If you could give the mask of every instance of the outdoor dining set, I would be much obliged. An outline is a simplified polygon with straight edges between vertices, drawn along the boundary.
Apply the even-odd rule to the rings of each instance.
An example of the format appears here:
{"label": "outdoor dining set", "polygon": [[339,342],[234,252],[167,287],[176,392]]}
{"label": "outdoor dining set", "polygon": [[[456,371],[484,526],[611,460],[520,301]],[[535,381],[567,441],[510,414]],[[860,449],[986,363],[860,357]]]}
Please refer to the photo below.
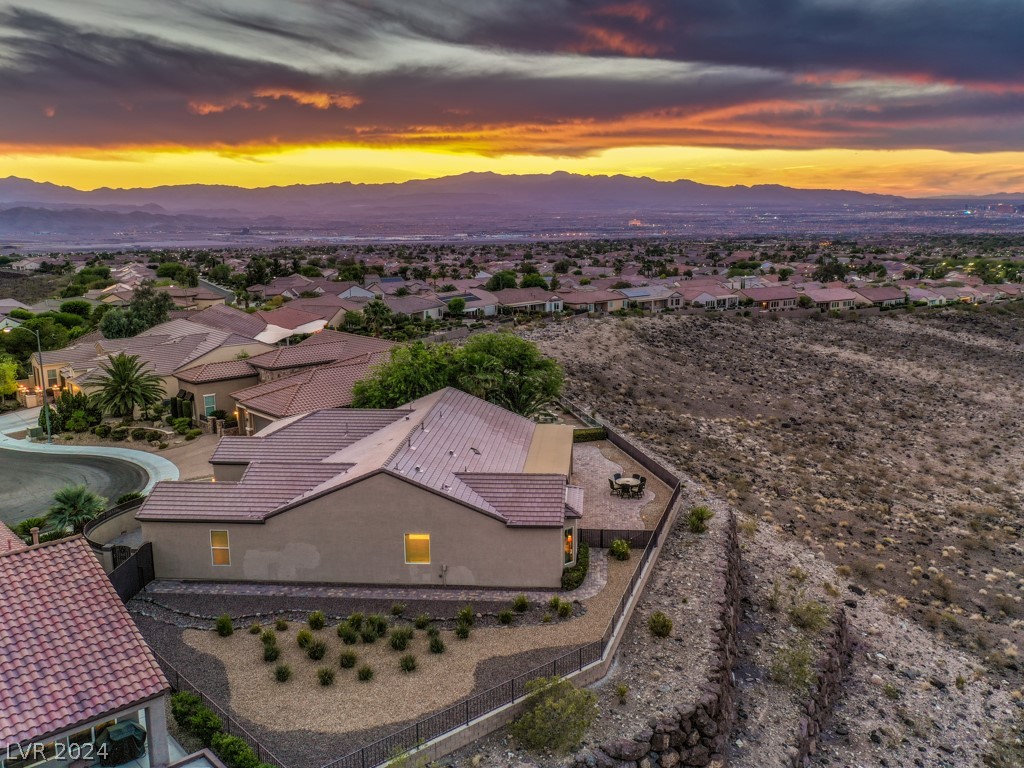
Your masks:
{"label": "outdoor dining set", "polygon": [[633,474],[632,477],[626,477],[616,472],[609,481],[611,495],[615,495],[625,498],[639,498],[643,497],[646,485],[647,478],[638,474]]}

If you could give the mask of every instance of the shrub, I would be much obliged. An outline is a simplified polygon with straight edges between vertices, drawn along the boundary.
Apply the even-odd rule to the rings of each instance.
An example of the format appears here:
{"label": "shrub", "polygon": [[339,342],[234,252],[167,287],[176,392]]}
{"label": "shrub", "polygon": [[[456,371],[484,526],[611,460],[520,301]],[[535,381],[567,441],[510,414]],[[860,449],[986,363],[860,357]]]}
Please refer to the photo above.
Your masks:
{"label": "shrub", "polygon": [[519,594],[512,600],[512,607],[516,612],[523,613],[529,610],[530,604],[529,600],[525,594]]}
{"label": "shrub", "polygon": [[406,650],[409,640],[411,640],[414,634],[412,629],[407,627],[397,628],[391,632],[390,639],[390,644],[393,649],[397,651],[402,651]]}
{"label": "shrub", "polygon": [[573,603],[567,600],[561,602],[557,610],[557,613],[560,618],[567,618],[573,615]]}
{"label": "shrub", "polygon": [[570,591],[579,587],[583,582],[587,574],[589,566],[589,546],[585,543],[581,541],[578,545],[576,565],[564,570],[562,577],[562,589],[566,591]]}
{"label": "shrub", "polygon": [[649,616],[648,625],[649,629],[654,636],[661,638],[665,638],[669,636],[673,627],[673,622],[667,615],[660,611],[656,611]]}
{"label": "shrub", "polygon": [[132,429],[130,433],[132,440],[139,441],[146,439],[147,430],[144,428],[138,427],[133,429]]}
{"label": "shrub", "polygon": [[157,430],[148,430],[145,435],[145,440],[149,442],[154,442],[159,441],[164,437],[163,433]]}
{"label": "shrub", "polygon": [[466,624],[472,626],[475,622],[475,614],[471,605],[468,604],[457,612],[456,617],[457,622]]}
{"label": "shrub", "polygon": [[124,427],[119,427],[112,429],[109,435],[112,440],[117,441],[124,441],[128,436],[129,432],[128,428]]}
{"label": "shrub", "polygon": [[629,689],[628,685],[624,683],[619,683],[614,687],[614,692],[620,704],[624,705],[626,702]]}
{"label": "shrub", "polygon": [[400,666],[401,670],[407,673],[410,673],[416,670],[417,666],[417,660],[415,655],[411,654],[405,654],[400,659]]}
{"label": "shrub", "polygon": [[99,424],[93,428],[93,433],[97,436],[101,438],[106,438],[111,435],[111,427],[106,424]]}
{"label": "shrub", "polygon": [[313,637],[312,632],[306,629],[298,630],[296,637],[296,641],[299,647],[305,649],[313,642]]}
{"label": "shrub", "polygon": [[431,653],[438,654],[445,653],[446,647],[443,641],[439,635],[435,635],[430,638],[429,645],[429,649]]}
{"label": "shrub", "polygon": [[340,654],[339,661],[340,667],[346,669],[353,668],[357,660],[357,654],[351,651],[344,651]]}
{"label": "shrub", "polygon": [[326,653],[327,647],[325,642],[321,640],[315,640],[310,643],[306,649],[307,655],[311,660],[322,660]]}
{"label": "shrub", "polygon": [[229,768],[259,768],[260,764],[257,754],[246,742],[239,737],[230,735],[226,733],[217,733],[213,738],[210,745],[215,753],[224,763]]}
{"label": "shrub", "polygon": [[275,629],[278,631],[286,631],[288,628],[288,622],[284,619],[279,619],[275,621]]}
{"label": "shrub", "polygon": [[323,612],[317,611],[312,612],[308,618],[308,625],[313,630],[322,630],[326,623],[326,618]]}
{"label": "shrub", "polygon": [[212,741],[219,735],[223,728],[223,722],[211,709],[201,705],[190,716],[185,726],[186,730],[202,742],[204,746],[210,746]]}
{"label": "shrub", "polygon": [[358,681],[367,682],[373,679],[374,673],[373,668],[368,665],[362,665],[357,672]]}
{"label": "shrub", "polygon": [[548,606],[549,610],[553,612],[557,612],[561,604],[561,598],[557,596],[553,596],[548,602]]}
{"label": "shrub", "polygon": [[374,643],[378,637],[376,632],[371,627],[364,627],[360,632],[360,637],[363,643],[368,644]]}
{"label": "shrub", "polygon": [[503,609],[498,614],[498,618],[499,622],[503,625],[507,625],[511,624],[514,618],[514,612],[510,609]]}
{"label": "shrub", "polygon": [[158,446],[161,450],[165,449],[170,445],[166,442],[161,441]]}
{"label": "shrub", "polygon": [[275,633],[271,630],[267,629],[268,630],[263,630],[260,634],[260,638],[261,642],[265,645],[276,645],[277,641],[277,637]]}
{"label": "shrub", "polygon": [[327,667],[320,667],[317,672],[317,677],[321,686],[329,686],[333,684],[335,680],[335,674],[333,670]]}
{"label": "shrub", "polygon": [[131,492],[120,495],[115,501],[115,505],[119,505],[134,500],[144,498],[146,494],[139,492]]}
{"label": "shrub", "polygon": [[607,430],[601,426],[597,428],[578,428],[573,430],[573,442],[580,442],[601,441],[607,439]]}
{"label": "shrub", "polygon": [[631,548],[629,542],[623,539],[616,539],[612,541],[609,550],[610,554],[618,560],[621,561],[625,561],[630,559],[630,550]]}
{"label": "shrub", "polygon": [[170,425],[177,434],[182,435],[186,434],[192,428],[192,420],[188,417],[179,417],[171,420]]}
{"label": "shrub", "polygon": [[255,635],[262,633],[261,632],[260,624],[254,623],[250,625],[248,630],[250,634]]}
{"label": "shrub", "polygon": [[354,629],[358,631],[361,627],[363,623],[364,619],[363,614],[359,612],[355,612],[350,615],[348,619],[348,624]]}
{"label": "shrub", "polygon": [[770,674],[773,680],[799,693],[806,691],[811,685],[814,675],[812,667],[813,659],[813,651],[809,643],[805,640],[800,640],[791,645],[784,646],[777,651],[771,665]]}
{"label": "shrub", "polygon": [[895,701],[902,697],[902,691],[895,685],[891,683],[886,683],[883,687],[883,694],[889,699]]}
{"label": "shrub", "polygon": [[456,626],[455,631],[456,638],[464,640],[468,639],[470,635],[471,629],[470,625],[459,621]]}
{"label": "shrub", "polygon": [[708,528],[707,523],[713,517],[714,513],[709,507],[701,505],[693,508],[687,513],[686,520],[691,532],[698,534],[706,532]]}
{"label": "shrub", "polygon": [[523,745],[532,750],[565,753],[578,744],[597,715],[596,695],[592,691],[577,689],[568,681],[556,676],[548,678],[538,678],[527,683],[526,690],[529,697],[528,709],[512,723],[512,733]]}
{"label": "shrub", "polygon": [[814,600],[798,600],[794,601],[788,612],[789,617],[794,626],[814,632],[819,631],[825,627],[829,619],[827,606]]}
{"label": "shrub", "polygon": [[186,728],[189,719],[200,706],[202,706],[201,699],[198,695],[185,691],[181,691],[172,695],[171,700],[171,714],[177,724],[183,728]]}
{"label": "shrub", "polygon": [[227,637],[233,634],[234,629],[231,617],[227,614],[223,614],[216,620],[216,624],[215,626],[217,634],[222,637]]}
{"label": "shrub", "polygon": [[346,623],[338,624],[337,631],[338,636],[345,645],[353,645],[357,643],[359,638],[359,634],[356,630]]}
{"label": "shrub", "polygon": [[435,626],[431,626],[425,631],[429,638],[436,637],[440,635],[440,630]]}
{"label": "shrub", "polygon": [[283,663],[277,665],[275,668],[275,679],[279,682],[285,682],[289,680],[292,675],[292,671],[289,665]]}
{"label": "shrub", "polygon": [[414,621],[414,625],[416,629],[425,630],[430,626],[431,620],[430,616],[426,614],[421,614],[416,617]]}
{"label": "shrub", "polygon": [[400,603],[396,602],[391,605],[390,611],[392,616],[402,616],[406,610],[406,606],[404,603]]}
{"label": "shrub", "polygon": [[551,622],[553,617],[550,613],[547,613],[543,614],[542,619],[541,619],[543,623],[549,623]]}
{"label": "shrub", "polygon": [[386,618],[380,614],[372,614],[366,617],[365,623],[376,633],[378,637],[385,637],[388,632],[388,623]]}
{"label": "shrub", "polygon": [[197,438],[203,434],[202,429],[192,429],[185,432],[185,437],[186,441],[191,441]]}
{"label": "shrub", "polygon": [[280,651],[276,644],[265,644],[263,648],[263,658],[265,662],[274,662],[280,657]]}

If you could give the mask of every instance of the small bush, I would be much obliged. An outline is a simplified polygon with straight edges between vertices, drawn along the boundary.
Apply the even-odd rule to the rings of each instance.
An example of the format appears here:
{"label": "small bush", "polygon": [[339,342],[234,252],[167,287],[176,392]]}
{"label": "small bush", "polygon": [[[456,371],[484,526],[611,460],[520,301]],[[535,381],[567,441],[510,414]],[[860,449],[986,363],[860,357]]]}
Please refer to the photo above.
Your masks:
{"label": "small bush", "polygon": [[415,671],[417,667],[417,660],[415,655],[411,654],[405,654],[400,659],[400,666],[401,670],[407,673]]}
{"label": "small bush", "polygon": [[464,640],[469,638],[471,630],[470,625],[460,621],[456,626],[455,630],[455,634],[458,639]]}
{"label": "small bush", "polygon": [[416,629],[425,630],[430,626],[431,620],[430,616],[426,614],[420,614],[415,618],[414,623]]}
{"label": "small bush", "polygon": [[898,687],[891,683],[886,683],[883,687],[883,694],[889,699],[894,701],[900,699],[902,695],[902,691]]}
{"label": "small bush", "polygon": [[325,687],[333,684],[335,680],[335,674],[333,670],[327,667],[320,667],[317,672],[317,677],[320,685]]}
{"label": "small bush", "polygon": [[311,631],[303,629],[298,631],[296,638],[297,643],[300,648],[307,649],[313,641],[314,638]]}
{"label": "small bush", "polygon": [[471,605],[466,605],[456,613],[456,621],[471,626],[475,623],[475,614]]}
{"label": "small bush", "polygon": [[375,632],[378,637],[386,637],[388,632],[388,621],[382,614],[371,614],[365,618],[365,624],[371,628]]}
{"label": "small bush", "polygon": [[563,569],[562,582],[562,589],[566,591],[570,591],[579,587],[583,582],[587,574],[589,566],[589,546],[584,542],[579,542],[577,549],[577,559],[575,565],[569,568]]}
{"label": "small bush", "polygon": [[203,434],[202,429],[191,429],[185,433],[185,440],[190,441],[194,440]]}
{"label": "small bush", "polygon": [[600,441],[607,439],[607,430],[601,426],[597,428],[577,428],[573,430],[573,443],[583,442]]}
{"label": "small bush", "polygon": [[628,685],[624,683],[619,683],[614,687],[614,692],[620,704],[624,705],[626,702],[629,689]]}
{"label": "small bush", "polygon": [[315,640],[310,643],[306,649],[307,655],[311,660],[322,660],[326,653],[327,647],[325,642],[321,640]]}
{"label": "small bush", "polygon": [[503,625],[507,625],[511,624],[514,618],[514,612],[510,609],[503,609],[498,614],[498,618],[499,622]]}
{"label": "small bush", "polygon": [[164,437],[163,433],[157,430],[148,430],[145,435],[145,440],[149,442],[155,442],[159,441]]}
{"label": "small bush", "polygon": [[630,559],[630,550],[631,548],[629,542],[623,539],[616,539],[612,541],[609,550],[610,554],[616,559],[620,561],[625,561]]}
{"label": "small bush", "polygon": [[255,752],[242,738],[224,733],[217,733],[213,737],[209,746],[228,768],[260,768],[261,764]]}
{"label": "small bush", "polygon": [[359,638],[359,633],[349,625],[344,623],[338,625],[337,632],[339,637],[345,645],[353,645],[357,643]]}
{"label": "small bush", "polygon": [[406,604],[397,602],[391,605],[390,611],[392,616],[398,617],[403,615],[406,609]]}
{"label": "small bush", "polygon": [[267,629],[268,630],[263,630],[260,634],[260,638],[261,642],[265,645],[276,645],[277,641],[277,637],[275,633],[271,630]]}
{"label": "small bush", "polygon": [[543,623],[549,623],[551,622],[553,618],[551,614],[550,613],[547,613],[543,614],[542,619],[541,619]]}
{"label": "small bush", "polygon": [[686,520],[691,532],[698,534],[706,532],[708,528],[707,522],[715,515],[709,507],[701,505],[693,508],[687,513]]}
{"label": "small bush", "polygon": [[292,677],[292,668],[288,665],[283,663],[277,665],[275,668],[275,679],[279,682],[286,682]]}
{"label": "small bush", "polygon": [[250,634],[255,635],[262,633],[261,632],[260,624],[254,623],[249,626],[248,630]]}
{"label": "small bush", "polygon": [[652,634],[659,638],[665,638],[670,635],[673,627],[673,622],[667,615],[660,611],[656,611],[649,616],[648,627]]}
{"label": "small bush", "polygon": [[406,627],[397,628],[391,632],[390,639],[391,648],[397,651],[402,651],[406,650],[409,641],[413,636],[413,630]]}
{"label": "small bush", "polygon": [[110,426],[106,424],[101,424],[93,427],[93,433],[97,436],[101,438],[106,438],[110,436],[112,431]]}
{"label": "small bush", "polygon": [[426,633],[429,637],[435,637],[439,636],[440,632],[439,628],[435,626],[431,626],[427,628]]}
{"label": "small bush", "polygon": [[144,428],[139,427],[131,430],[130,434],[132,439],[136,441],[141,441],[146,438],[147,430]]}
{"label": "small bush", "polygon": [[202,704],[201,699],[198,695],[185,691],[181,691],[171,696],[171,714],[177,724],[185,729],[189,719]]}
{"label": "small bush", "polygon": [[268,645],[263,646],[263,658],[265,662],[274,662],[280,657],[280,649],[275,645]]}
{"label": "small bush", "polygon": [[809,643],[805,640],[800,640],[791,645],[784,646],[777,651],[771,665],[770,674],[773,680],[799,693],[805,692],[813,682],[814,674],[812,666],[813,662],[813,651]]}
{"label": "small bush", "polygon": [[308,618],[308,624],[311,630],[322,630],[326,623],[326,618],[323,612],[318,610],[311,613]]}
{"label": "small bush", "polygon": [[363,665],[358,669],[357,674],[358,680],[362,682],[367,682],[373,679],[374,673],[373,668],[368,665]]}
{"label": "small bush", "polygon": [[538,678],[527,683],[526,690],[529,697],[528,709],[512,723],[512,732],[518,741],[531,750],[558,753],[565,753],[577,745],[598,714],[595,694],[591,691],[576,688],[567,680],[556,676],[548,678]]}
{"label": "small bush", "polygon": [[567,618],[573,615],[573,603],[567,600],[561,602],[557,609],[557,613],[560,618]]}
{"label": "small bush", "polygon": [[145,494],[138,492],[131,492],[120,495],[115,502],[115,506],[120,505],[132,500],[144,498]]}
{"label": "small bush", "polygon": [[440,654],[445,652],[446,648],[445,644],[439,635],[430,637],[429,646],[430,653]]}
{"label": "small bush", "polygon": [[829,619],[828,608],[823,604],[814,600],[798,600],[794,601],[788,612],[791,622],[796,626],[816,633],[825,627]]}
{"label": "small bush", "polygon": [[557,613],[562,601],[560,597],[554,596],[549,600],[548,605],[549,610],[553,612]]}
{"label": "small bush", "polygon": [[286,631],[289,627],[288,622],[284,619],[278,619],[275,623],[275,629],[280,632]]}
{"label": "small bush", "polygon": [[201,704],[190,716],[185,727],[187,731],[200,740],[206,746],[210,746],[215,737],[223,730],[223,722],[213,711]]}
{"label": "small bush", "polygon": [[525,594],[519,594],[513,599],[512,604],[513,610],[520,613],[523,613],[529,610],[530,606],[529,600]]}
{"label": "small bush", "polygon": [[341,668],[349,669],[354,667],[357,660],[357,654],[351,651],[344,651],[340,654],[339,663]]}
{"label": "small bush", "polygon": [[115,441],[122,441],[126,440],[129,434],[129,429],[125,427],[118,427],[110,430],[109,437]]}
{"label": "small bush", "polygon": [[191,428],[192,422],[189,417],[177,417],[179,418],[172,419],[170,424],[175,432],[180,435],[186,434]]}
{"label": "small bush", "polygon": [[354,630],[358,631],[362,626],[364,619],[364,615],[359,612],[355,612],[350,615],[348,619],[348,623]]}
{"label": "small bush", "polygon": [[229,615],[223,613],[216,621],[216,626],[215,626],[217,634],[222,637],[227,637],[233,634],[234,631],[232,619]]}

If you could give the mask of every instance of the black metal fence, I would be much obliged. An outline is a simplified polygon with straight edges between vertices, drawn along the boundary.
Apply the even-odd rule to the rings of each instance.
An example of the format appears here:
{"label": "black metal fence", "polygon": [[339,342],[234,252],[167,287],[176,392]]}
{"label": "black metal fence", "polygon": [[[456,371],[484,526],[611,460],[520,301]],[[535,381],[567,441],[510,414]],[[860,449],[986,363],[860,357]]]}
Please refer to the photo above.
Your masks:
{"label": "black metal fence", "polygon": [[175,692],[188,691],[198,696],[204,705],[213,711],[221,720],[226,733],[240,738],[248,744],[256,753],[260,762],[279,768],[288,768],[285,764],[280,760],[235,720],[230,714],[211,699],[200,689],[185,677],[172,665],[157,652],[153,651],[154,656],[166,676],[171,687]]}
{"label": "black metal fence", "polygon": [[123,602],[127,603],[130,599],[139,593],[155,576],[152,548],[151,543],[146,542],[133,554],[117,567],[108,575],[117,593]]}
{"label": "black metal fence", "polygon": [[610,547],[612,541],[619,539],[627,541],[632,549],[643,549],[648,545],[653,535],[653,531],[640,529],[597,529],[581,528],[579,531],[580,541],[586,543],[589,547],[606,548]]}

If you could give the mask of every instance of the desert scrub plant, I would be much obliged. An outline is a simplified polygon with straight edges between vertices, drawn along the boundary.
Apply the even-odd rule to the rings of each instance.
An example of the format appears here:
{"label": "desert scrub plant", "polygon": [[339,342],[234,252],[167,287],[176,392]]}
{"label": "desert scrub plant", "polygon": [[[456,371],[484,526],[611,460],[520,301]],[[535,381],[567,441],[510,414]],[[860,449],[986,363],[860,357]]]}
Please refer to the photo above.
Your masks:
{"label": "desert scrub plant", "polygon": [[277,641],[277,635],[273,631],[268,629],[269,630],[263,630],[260,634],[260,638],[261,642],[265,645],[276,645]]}
{"label": "desert scrub plant", "polygon": [[439,635],[430,637],[429,644],[429,649],[431,653],[437,654],[441,654],[445,652],[446,648],[445,644]]}
{"label": "desert scrub plant", "polygon": [[614,688],[614,693],[621,705],[626,704],[629,687],[626,683],[617,683]]}
{"label": "desert scrub plant", "polygon": [[314,638],[311,631],[302,628],[296,635],[296,642],[300,648],[307,649],[313,641]]}
{"label": "desert scrub plant", "polygon": [[472,605],[467,604],[457,612],[456,617],[457,622],[472,626],[475,622],[475,614]]}
{"label": "desert scrub plant", "polygon": [[406,609],[406,605],[400,602],[396,602],[391,605],[390,611],[392,616],[398,617],[403,615]]}
{"label": "desert scrub plant", "polygon": [[427,614],[420,614],[415,618],[414,623],[415,628],[421,630],[425,630],[430,626],[431,622],[431,617]]}
{"label": "desert scrub plant", "polygon": [[829,618],[828,608],[823,604],[815,600],[806,600],[801,596],[797,596],[788,610],[789,619],[796,627],[813,632],[817,632],[824,628],[828,622]]}
{"label": "desert scrub plant", "polygon": [[782,596],[781,587],[778,581],[773,581],[772,590],[767,599],[767,606],[770,612],[776,613],[780,610],[782,603]]}
{"label": "desert scrub plant", "polygon": [[808,689],[813,681],[813,651],[809,642],[804,639],[799,639],[792,644],[783,646],[776,652],[771,664],[770,673],[772,680],[798,693],[803,693]]}
{"label": "desert scrub plant", "polygon": [[417,660],[415,654],[404,654],[400,659],[399,665],[403,672],[410,673],[416,670],[417,666]]}
{"label": "desert scrub plant", "polygon": [[357,631],[359,631],[364,621],[364,615],[360,612],[354,612],[348,617],[347,621],[350,626]]}
{"label": "desert scrub plant", "polygon": [[671,634],[673,626],[673,621],[667,615],[660,611],[656,611],[650,615],[648,622],[648,628],[655,637],[662,638],[666,638]]}
{"label": "desert scrub plant", "polygon": [[362,682],[367,682],[372,680],[374,675],[374,671],[372,667],[368,665],[363,665],[358,669],[357,674],[358,680]]}
{"label": "desert scrub plant", "polygon": [[547,612],[543,614],[542,619],[542,623],[549,623],[551,622],[553,618],[551,614]]}
{"label": "desert scrub plant", "polygon": [[346,623],[338,624],[337,633],[344,644],[348,645],[352,645],[357,643],[359,639],[359,633],[353,627]]}
{"label": "desert scrub plant", "polygon": [[738,525],[741,534],[748,538],[752,538],[756,535],[758,528],[758,521],[756,517],[745,517]]}
{"label": "desert scrub plant", "polygon": [[365,618],[364,625],[371,627],[378,637],[387,637],[389,627],[387,619],[382,614],[371,614]]}
{"label": "desert scrub plant", "polygon": [[216,621],[215,627],[217,634],[221,637],[227,637],[233,634],[234,630],[233,626],[233,622],[231,618],[228,614],[222,614]]}
{"label": "desert scrub plant", "polygon": [[258,623],[254,623],[249,626],[248,630],[251,635],[256,635],[261,633],[261,628]]}
{"label": "desert scrub plant", "polygon": [[326,619],[325,614],[321,611],[318,610],[311,613],[308,618],[308,624],[311,630],[322,630],[326,624]]}
{"label": "desert scrub plant", "polygon": [[390,635],[390,644],[393,650],[400,651],[406,650],[409,642],[412,638],[414,633],[412,629],[407,627],[401,627],[393,630]]}
{"label": "desert scrub plant", "polygon": [[280,650],[276,644],[264,644],[262,654],[264,661],[269,663],[272,662],[277,661],[280,655]]}
{"label": "desert scrub plant", "polygon": [[708,507],[704,505],[700,505],[690,509],[686,516],[686,521],[690,531],[696,534],[700,534],[706,532],[708,528],[708,521],[714,516],[714,512]]}
{"label": "desert scrub plant", "polygon": [[430,626],[426,631],[427,636],[431,638],[440,636],[440,629],[435,626]]}
{"label": "desert scrub plant", "polygon": [[335,674],[333,670],[327,667],[320,667],[317,672],[317,677],[321,686],[329,686],[333,684],[335,680]]}
{"label": "desert scrub plant", "polygon": [[547,678],[538,678],[525,684],[528,701],[526,711],[512,723],[511,730],[517,740],[530,750],[566,753],[578,744],[598,713],[595,694],[588,690],[575,688],[572,683],[557,676]]}
{"label": "desert scrub plant", "polygon": [[469,638],[471,630],[471,625],[461,622],[456,623],[455,634],[458,639],[464,640]]}
{"label": "desert scrub plant", "polygon": [[557,615],[561,618],[569,618],[573,613],[573,602],[566,600],[560,603],[557,610]]}
{"label": "desert scrub plant", "polygon": [[352,651],[342,651],[339,658],[339,664],[341,668],[349,669],[355,666],[357,659],[356,653]]}
{"label": "desert scrub plant", "polygon": [[557,613],[562,601],[560,597],[554,596],[548,601],[548,606],[550,612]]}
{"label": "desert scrub plant", "polygon": [[504,625],[508,625],[512,623],[514,618],[514,612],[510,609],[502,609],[498,614],[498,620],[500,624]]}
{"label": "desert scrub plant", "polygon": [[311,660],[321,660],[326,655],[327,645],[323,640],[315,640],[310,643],[306,649],[307,655]]}
{"label": "desert scrub plant", "polygon": [[288,622],[284,619],[277,619],[275,622],[275,629],[280,632],[285,631],[289,628]]}
{"label": "desert scrub plant", "polygon": [[378,638],[377,634],[371,627],[364,627],[360,632],[360,638],[364,644],[373,644]]}
{"label": "desert scrub plant", "polygon": [[523,613],[529,610],[530,606],[529,600],[525,594],[518,594],[513,598],[512,605],[513,610],[519,613]]}
{"label": "desert scrub plant", "polygon": [[631,548],[629,542],[623,539],[616,539],[611,542],[609,549],[609,552],[616,560],[623,561],[629,560],[631,555]]}
{"label": "desert scrub plant", "polygon": [[882,691],[886,698],[893,701],[900,699],[902,695],[902,691],[895,685],[891,683],[886,683],[883,687]]}
{"label": "desert scrub plant", "polygon": [[282,663],[275,666],[275,679],[280,683],[286,682],[292,677],[292,670],[289,665]]}

